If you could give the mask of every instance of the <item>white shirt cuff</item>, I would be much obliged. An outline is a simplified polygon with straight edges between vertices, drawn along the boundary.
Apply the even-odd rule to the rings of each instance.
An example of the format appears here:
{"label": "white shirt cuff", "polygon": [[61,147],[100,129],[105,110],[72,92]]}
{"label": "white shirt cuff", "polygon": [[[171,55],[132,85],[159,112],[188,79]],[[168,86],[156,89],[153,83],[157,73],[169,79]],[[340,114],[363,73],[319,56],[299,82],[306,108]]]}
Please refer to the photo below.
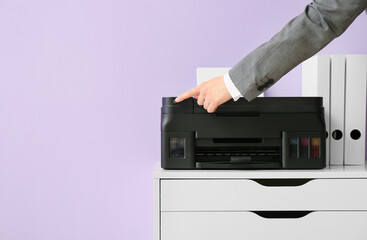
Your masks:
{"label": "white shirt cuff", "polygon": [[228,90],[234,101],[237,101],[240,97],[244,97],[242,95],[236,87],[232,81],[228,73],[224,76],[224,82],[226,86],[227,90]]}

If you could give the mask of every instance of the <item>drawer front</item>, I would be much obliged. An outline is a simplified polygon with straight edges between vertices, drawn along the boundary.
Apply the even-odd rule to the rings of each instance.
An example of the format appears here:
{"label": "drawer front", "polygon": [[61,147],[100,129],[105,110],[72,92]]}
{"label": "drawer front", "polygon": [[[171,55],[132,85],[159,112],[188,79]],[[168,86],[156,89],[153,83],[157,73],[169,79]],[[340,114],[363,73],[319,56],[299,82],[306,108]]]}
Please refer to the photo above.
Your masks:
{"label": "drawer front", "polygon": [[276,210],[351,210],[367,210],[367,179],[315,179],[299,186],[265,186],[249,179],[229,179],[225,180],[161,180],[161,211],[237,211]]}
{"label": "drawer front", "polygon": [[295,240],[323,240],[327,239],[340,240],[352,239],[355,240],[363,240],[367,239],[367,229],[365,226],[367,219],[367,212],[319,212],[312,212],[305,216],[300,218],[290,218],[286,219],[272,218],[264,218],[252,212],[162,212],[161,217],[161,240],[229,240],[241,240],[245,239],[258,240],[270,239]]}

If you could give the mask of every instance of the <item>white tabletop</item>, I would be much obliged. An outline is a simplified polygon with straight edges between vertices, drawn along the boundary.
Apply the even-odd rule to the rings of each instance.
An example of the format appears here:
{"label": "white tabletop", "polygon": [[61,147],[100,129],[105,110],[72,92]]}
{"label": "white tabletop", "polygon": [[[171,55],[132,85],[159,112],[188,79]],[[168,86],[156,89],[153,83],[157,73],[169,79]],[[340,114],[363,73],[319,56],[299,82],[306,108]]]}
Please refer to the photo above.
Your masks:
{"label": "white tabletop", "polygon": [[217,179],[219,178],[223,179],[228,178],[232,179],[235,178],[239,179],[244,178],[249,179],[278,178],[347,178],[367,178],[367,170],[366,166],[333,166],[327,167],[323,169],[317,170],[287,170],[283,169],[279,170],[198,170],[165,170],[160,167],[160,162],[158,162],[154,171],[153,177],[156,179],[208,179],[213,178]]}

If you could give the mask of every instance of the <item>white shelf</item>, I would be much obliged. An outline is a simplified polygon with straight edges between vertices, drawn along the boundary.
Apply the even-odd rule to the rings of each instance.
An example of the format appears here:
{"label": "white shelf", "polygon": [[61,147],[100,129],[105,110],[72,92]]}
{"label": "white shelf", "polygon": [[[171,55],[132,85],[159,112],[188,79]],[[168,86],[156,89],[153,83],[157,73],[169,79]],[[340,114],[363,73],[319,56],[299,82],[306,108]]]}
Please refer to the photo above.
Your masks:
{"label": "white shelf", "polygon": [[229,178],[234,179],[238,178],[253,179],[280,178],[326,178],[324,179],[333,178],[367,178],[367,170],[366,166],[330,166],[326,168],[318,170],[165,170],[160,167],[160,161],[156,166],[153,176],[156,179],[204,179],[209,178],[222,179]]}

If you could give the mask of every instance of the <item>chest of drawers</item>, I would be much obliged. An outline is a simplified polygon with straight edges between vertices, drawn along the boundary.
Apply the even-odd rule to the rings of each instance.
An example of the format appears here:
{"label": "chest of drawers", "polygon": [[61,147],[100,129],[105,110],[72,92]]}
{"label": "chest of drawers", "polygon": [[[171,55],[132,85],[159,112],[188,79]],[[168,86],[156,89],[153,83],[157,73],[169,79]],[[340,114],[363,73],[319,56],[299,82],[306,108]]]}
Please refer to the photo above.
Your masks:
{"label": "chest of drawers", "polygon": [[365,167],[331,167],[321,170],[264,170],[260,171],[232,170],[225,171],[221,170],[196,170],[190,171],[184,170],[163,170],[158,167],[154,172],[154,240],[207,240],[279,239],[283,240],[294,239],[326,239],[341,240],[349,239],[358,240],[367,239],[367,229],[365,225],[367,221],[367,172]]}

